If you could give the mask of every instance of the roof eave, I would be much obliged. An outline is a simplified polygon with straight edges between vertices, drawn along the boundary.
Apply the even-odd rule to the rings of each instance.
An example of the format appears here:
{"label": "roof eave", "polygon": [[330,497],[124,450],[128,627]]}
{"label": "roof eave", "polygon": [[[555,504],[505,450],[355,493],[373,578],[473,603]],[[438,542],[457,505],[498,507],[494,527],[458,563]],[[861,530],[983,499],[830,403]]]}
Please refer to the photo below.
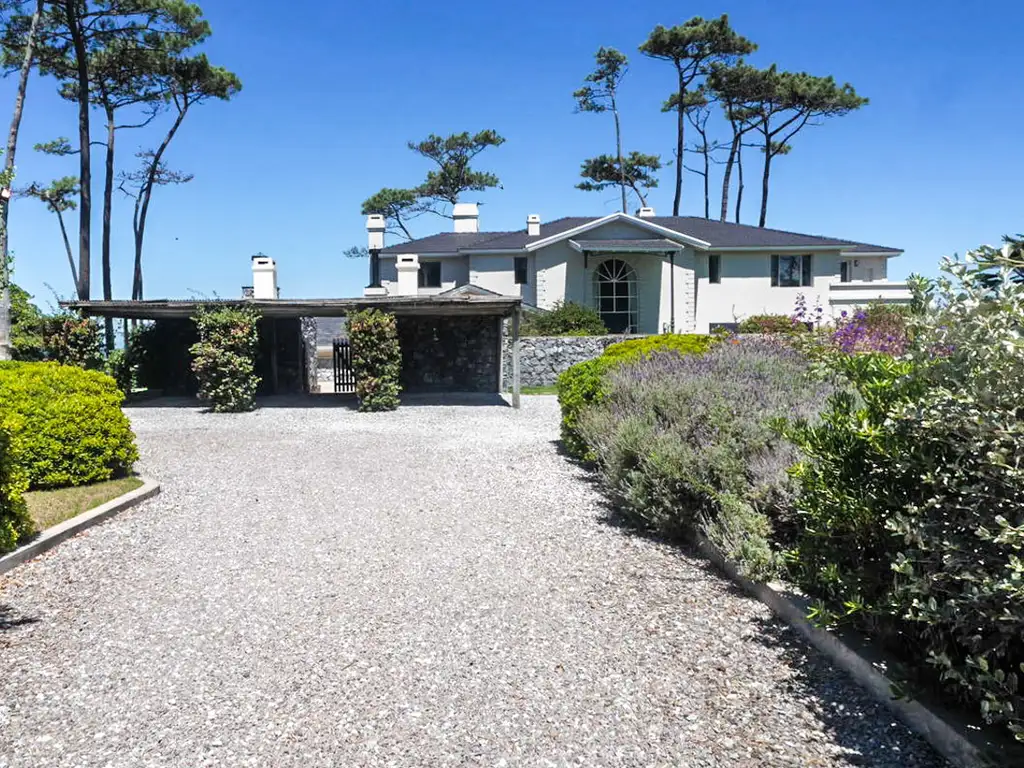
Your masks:
{"label": "roof eave", "polygon": [[864,250],[857,250],[844,250],[841,254],[857,257],[876,257],[880,256],[889,257],[898,257],[905,252],[901,249],[886,249]]}

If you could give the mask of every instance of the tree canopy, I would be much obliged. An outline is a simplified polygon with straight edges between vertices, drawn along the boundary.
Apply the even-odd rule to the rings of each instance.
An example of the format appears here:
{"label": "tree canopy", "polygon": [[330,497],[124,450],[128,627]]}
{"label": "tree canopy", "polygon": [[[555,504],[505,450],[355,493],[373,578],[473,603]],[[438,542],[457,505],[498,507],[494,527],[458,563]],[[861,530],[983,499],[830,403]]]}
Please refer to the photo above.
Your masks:
{"label": "tree canopy", "polygon": [[[675,192],[673,203],[673,215],[679,215],[682,197],[685,142],[686,115],[691,109],[706,106],[706,96],[689,98],[691,90],[701,85],[701,80],[709,75],[714,65],[734,61],[737,57],[751,53],[757,49],[757,45],[733,30],[729,23],[728,16],[724,14],[716,19],[692,18],[680,25],[667,28],[661,25],[656,26],[639,49],[644,55],[673,63],[677,76],[677,90],[664,102],[663,111],[673,111],[677,113]],[[705,195],[705,208],[709,204]]]}

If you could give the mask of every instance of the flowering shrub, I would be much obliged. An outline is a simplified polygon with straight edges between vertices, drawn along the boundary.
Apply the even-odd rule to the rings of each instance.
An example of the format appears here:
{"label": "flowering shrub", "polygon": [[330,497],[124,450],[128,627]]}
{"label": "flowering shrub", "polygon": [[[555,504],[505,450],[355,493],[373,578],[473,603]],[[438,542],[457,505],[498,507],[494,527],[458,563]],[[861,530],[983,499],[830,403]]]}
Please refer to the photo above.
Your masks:
{"label": "flowering shrub", "polygon": [[370,309],[353,313],[348,320],[348,331],[360,411],[384,411],[395,410],[399,406],[400,380],[402,358],[394,315]]}
{"label": "flowering shrub", "polygon": [[81,317],[75,314],[65,313],[44,319],[44,348],[47,359],[66,365],[72,365],[91,370],[103,369],[103,350],[100,326],[95,320]]}
{"label": "flowering shrub", "polygon": [[766,339],[731,340],[713,347],[706,355],[683,356],[673,352],[651,355],[609,371],[603,398],[578,415],[578,432],[595,457],[605,489],[625,514],[637,523],[670,534],[705,533],[753,576],[766,576],[774,570],[774,557],[769,540],[773,521],[783,518],[791,497],[787,470],[797,457],[795,449],[779,437],[770,422],[777,417],[813,416],[824,403],[830,388],[808,380],[805,358],[785,344]]}
{"label": "flowering shrub", "polygon": [[842,312],[830,337],[831,344],[844,353],[881,352],[893,355],[902,355],[906,349],[909,341],[907,322],[910,315],[909,308],[875,303],[856,311],[852,316],[846,311]]}
{"label": "flowering shrub", "polygon": [[830,370],[845,377],[856,389],[857,397],[837,396],[820,425],[796,424],[788,432],[807,457],[797,468],[799,524],[790,558],[792,576],[822,601],[817,612],[825,619],[846,618],[898,647],[907,661],[927,671],[956,698],[979,708],[988,722],[1005,724],[1020,738],[1024,737],[1023,700],[1019,686],[1024,664],[1024,471],[1022,462],[1024,367],[1024,286],[1018,280],[1024,261],[984,247],[964,261],[944,261],[944,275],[918,304],[929,309],[922,317],[911,317],[903,355],[845,354],[841,347],[826,358]]}
{"label": "flowering shrub", "polygon": [[199,341],[191,347],[192,369],[199,383],[199,397],[209,402],[213,412],[243,412],[255,408],[255,395],[261,379],[255,372],[255,358],[258,349],[259,337],[258,327],[259,313],[249,308],[224,307],[216,309],[202,308],[194,318],[199,334]]}
{"label": "flowering shrub", "polygon": [[569,454],[577,458],[589,460],[592,456],[585,442],[578,433],[577,426],[580,416],[586,408],[602,399],[605,393],[605,380],[607,373],[619,365],[651,355],[657,352],[672,350],[680,354],[701,354],[709,348],[712,342],[711,337],[692,334],[663,334],[619,342],[608,346],[601,357],[576,364],[560,374],[557,381],[559,402],[562,414],[561,433],[563,444]]}
{"label": "flowering shrub", "polygon": [[743,334],[786,334],[803,333],[808,331],[807,324],[792,316],[772,314],[764,314],[748,317],[739,323],[737,331]]}

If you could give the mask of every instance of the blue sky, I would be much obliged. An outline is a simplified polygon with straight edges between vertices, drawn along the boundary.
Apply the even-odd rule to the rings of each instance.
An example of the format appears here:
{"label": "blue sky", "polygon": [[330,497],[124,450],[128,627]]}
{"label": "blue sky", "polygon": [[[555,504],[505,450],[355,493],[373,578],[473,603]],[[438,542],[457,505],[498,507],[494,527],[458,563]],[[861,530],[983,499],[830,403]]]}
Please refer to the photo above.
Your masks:
{"label": "blue sky", "polygon": [[[605,44],[629,54],[632,68],[621,89],[625,148],[671,156],[675,126],[659,107],[674,83],[670,65],[642,58],[635,50],[653,26],[728,12],[735,28],[761,45],[749,62],[837,77],[871,99],[869,107],[797,136],[793,153],[774,164],[768,226],[902,247],[907,252],[890,267],[893,278],[915,271],[934,275],[938,258],[1024,229],[1019,180],[1024,163],[1024,76],[1016,61],[1024,8],[1017,3],[987,0],[982,14],[956,2],[802,2],[603,2],[431,3],[202,0],[214,32],[205,49],[213,60],[238,72],[245,89],[232,103],[203,106],[191,115],[167,155],[170,165],[196,174],[190,185],[156,191],[145,251],[147,297],[234,296],[249,279],[249,256],[260,251],[277,258],[282,296],[358,296],[366,280],[366,264],[341,257],[346,246],[366,243],[359,203],[382,186],[415,186],[429,166],[405,148],[406,141],[437,133],[495,128],[508,143],[479,157],[479,167],[499,174],[504,188],[476,196],[484,229],[518,229],[530,212],[548,220],[567,215],[599,215],[616,209],[616,195],[575,191],[581,159],[613,149],[610,116],[573,114],[572,92],[592,66],[594,50]],[[17,280],[47,306],[53,294],[71,295],[72,285],[55,218],[37,201],[25,200],[11,208],[11,235]],[[44,158],[30,149],[38,141],[75,134],[75,109],[56,98],[54,81],[35,78],[30,87],[18,161],[18,184],[77,173],[76,158]],[[130,207],[119,200],[114,213],[114,290],[117,297],[130,295],[132,242]],[[161,125],[120,134],[121,166],[130,165],[135,149],[155,144]],[[650,201],[661,214],[671,213],[672,169],[666,169]],[[749,164],[744,222],[756,224],[757,208],[755,157]],[[688,174],[683,213],[702,211],[701,179]],[[95,202],[93,296],[99,297],[99,202]],[[427,217],[417,221],[418,235],[449,229],[450,221]],[[0,83],[0,97],[13,103],[13,77]],[[102,193],[97,169],[94,196]]]}

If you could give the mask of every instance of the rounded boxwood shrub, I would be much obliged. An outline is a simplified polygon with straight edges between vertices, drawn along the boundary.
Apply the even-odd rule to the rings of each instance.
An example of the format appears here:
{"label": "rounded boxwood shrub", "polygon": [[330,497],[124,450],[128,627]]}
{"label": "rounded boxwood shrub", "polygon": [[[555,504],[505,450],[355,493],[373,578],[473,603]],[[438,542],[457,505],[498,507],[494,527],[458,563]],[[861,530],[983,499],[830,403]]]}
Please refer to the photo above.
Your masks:
{"label": "rounded boxwood shrub", "polygon": [[120,407],[124,397],[113,379],[102,373],[54,363],[26,363],[0,362],[0,399],[5,413],[4,423],[11,432],[10,450],[14,461],[23,469],[32,488],[50,488],[81,485],[127,475],[138,456],[129,422]]}
{"label": "rounded boxwood shrub", "polygon": [[0,420],[0,553],[14,548],[22,538],[33,533],[34,526],[27,513],[22,493],[27,489],[28,483],[26,474],[15,460],[11,447],[13,436],[8,426]]}
{"label": "rounded boxwood shrub", "polygon": [[398,409],[402,360],[395,315],[371,309],[356,312],[349,316],[348,329],[356,388],[360,411],[385,411]]}
{"label": "rounded boxwood shrub", "polygon": [[579,418],[586,408],[600,401],[605,393],[605,375],[614,366],[613,362],[603,357],[593,359],[575,364],[559,375],[557,382],[558,399],[561,411],[561,437],[565,450],[575,458],[586,459],[588,452],[587,445],[578,431]]}

